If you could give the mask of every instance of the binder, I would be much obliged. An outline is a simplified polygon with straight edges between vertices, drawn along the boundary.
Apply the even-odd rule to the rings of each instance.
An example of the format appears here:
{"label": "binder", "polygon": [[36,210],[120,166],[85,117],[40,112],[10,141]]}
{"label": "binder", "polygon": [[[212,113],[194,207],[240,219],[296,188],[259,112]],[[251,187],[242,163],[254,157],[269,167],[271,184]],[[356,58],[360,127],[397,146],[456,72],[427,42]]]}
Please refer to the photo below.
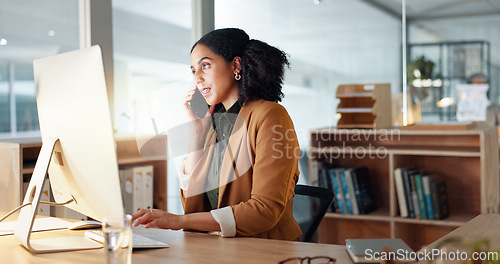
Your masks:
{"label": "binder", "polygon": [[127,214],[132,214],[135,212],[134,199],[133,192],[134,194],[134,173],[133,168],[125,168],[127,169],[122,169],[119,171],[121,187],[122,191],[122,197],[124,208],[124,212]]}
{"label": "binder", "polygon": [[[51,190],[50,186],[49,179],[45,179],[40,199],[42,201],[51,201]],[[40,203],[38,207],[38,210],[37,215],[47,216],[51,216],[50,211],[50,205]],[[29,182],[23,182],[23,186],[24,192],[22,193],[26,194],[29,184]]]}
{"label": "binder", "polygon": [[123,202],[124,206],[124,210],[126,214],[132,214],[143,208],[148,209],[153,209],[153,181],[154,177],[152,164],[147,166],[138,166],[121,169],[119,171]]}
{"label": "binder", "polygon": [[133,173],[132,168],[127,168],[129,169],[122,169],[119,171],[122,194],[122,197],[124,209],[125,214],[131,214],[134,212],[133,199]]}
{"label": "binder", "polygon": [[143,169],[140,167],[133,167],[132,169],[133,185],[133,194],[132,192],[133,201],[132,206],[133,204],[133,211],[132,213],[139,211],[143,206],[144,202],[143,203],[144,199],[143,188],[144,190]]}
{"label": "binder", "polygon": [[153,173],[153,167],[154,166],[150,165],[149,166],[145,166],[141,167],[143,172],[143,178],[144,176],[143,183],[143,204],[142,208],[148,209],[152,209],[153,207],[153,180],[154,182]]}

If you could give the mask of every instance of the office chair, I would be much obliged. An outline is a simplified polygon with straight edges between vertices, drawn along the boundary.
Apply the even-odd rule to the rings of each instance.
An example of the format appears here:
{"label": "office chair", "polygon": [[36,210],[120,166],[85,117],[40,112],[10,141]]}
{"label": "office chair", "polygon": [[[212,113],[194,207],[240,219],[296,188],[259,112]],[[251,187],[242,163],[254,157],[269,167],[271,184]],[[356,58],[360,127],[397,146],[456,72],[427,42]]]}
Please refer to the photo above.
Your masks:
{"label": "office chair", "polygon": [[293,214],[303,233],[300,241],[307,242],[315,242],[315,234],[327,210],[330,206],[333,200],[333,193],[331,190],[324,188],[305,185],[296,185],[295,190],[295,196],[293,199]]}

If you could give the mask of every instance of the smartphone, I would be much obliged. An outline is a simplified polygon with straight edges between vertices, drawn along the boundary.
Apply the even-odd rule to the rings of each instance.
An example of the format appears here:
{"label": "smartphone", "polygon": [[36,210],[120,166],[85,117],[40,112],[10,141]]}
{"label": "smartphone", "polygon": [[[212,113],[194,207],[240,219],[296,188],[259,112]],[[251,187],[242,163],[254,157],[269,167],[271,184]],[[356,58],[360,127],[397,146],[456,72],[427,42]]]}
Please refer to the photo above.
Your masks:
{"label": "smartphone", "polygon": [[209,105],[207,103],[205,99],[199,90],[200,89],[195,89],[195,92],[192,99],[189,102],[191,109],[198,117],[203,118],[206,114],[209,109]]}

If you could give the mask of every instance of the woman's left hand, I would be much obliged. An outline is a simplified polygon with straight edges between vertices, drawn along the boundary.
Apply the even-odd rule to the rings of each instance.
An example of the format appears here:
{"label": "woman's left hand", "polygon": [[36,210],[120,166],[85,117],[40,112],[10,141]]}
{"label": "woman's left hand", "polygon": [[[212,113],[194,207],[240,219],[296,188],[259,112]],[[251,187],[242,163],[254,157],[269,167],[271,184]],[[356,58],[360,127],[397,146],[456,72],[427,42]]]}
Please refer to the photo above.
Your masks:
{"label": "woman's left hand", "polygon": [[167,229],[178,230],[183,228],[183,215],[177,215],[156,209],[142,209],[132,215],[132,220],[134,228],[139,225],[144,225],[145,228],[156,228]]}

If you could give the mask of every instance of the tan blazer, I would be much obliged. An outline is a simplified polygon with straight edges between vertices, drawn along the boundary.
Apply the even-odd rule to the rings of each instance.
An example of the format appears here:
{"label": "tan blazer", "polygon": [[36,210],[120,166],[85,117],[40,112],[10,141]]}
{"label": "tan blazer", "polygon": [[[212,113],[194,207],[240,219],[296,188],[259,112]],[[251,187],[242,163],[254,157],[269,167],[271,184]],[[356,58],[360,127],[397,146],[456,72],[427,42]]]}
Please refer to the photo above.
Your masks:
{"label": "tan blazer", "polygon": [[[299,177],[298,160],[300,153],[299,146],[293,124],[286,110],[279,104],[264,100],[254,100],[243,105],[241,109],[229,140],[220,171],[220,180],[218,208],[231,206],[234,214],[236,225],[236,236],[243,236],[289,240],[297,240],[302,234],[299,226],[293,217],[292,209],[295,185]],[[216,136],[212,128],[208,133],[202,157],[196,166],[192,174],[187,191],[181,190],[181,199],[186,214],[197,212],[205,212],[210,211],[210,204],[206,195],[205,184]]]}

